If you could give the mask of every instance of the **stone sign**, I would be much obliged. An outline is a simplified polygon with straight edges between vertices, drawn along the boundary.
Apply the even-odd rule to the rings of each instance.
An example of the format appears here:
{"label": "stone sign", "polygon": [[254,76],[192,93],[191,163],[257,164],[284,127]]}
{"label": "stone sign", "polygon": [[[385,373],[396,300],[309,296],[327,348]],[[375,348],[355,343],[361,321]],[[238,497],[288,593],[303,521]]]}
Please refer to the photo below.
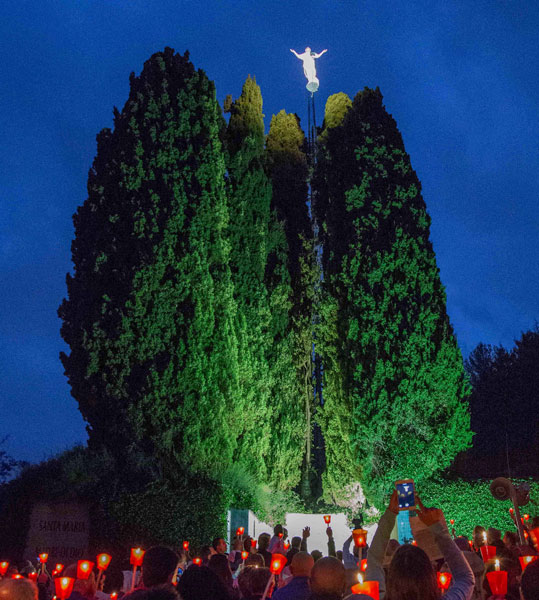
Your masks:
{"label": "stone sign", "polygon": [[89,538],[89,522],[88,509],[86,505],[74,502],[60,503],[37,503],[33,506],[24,557],[36,564],[38,553],[49,552],[48,565],[59,562],[66,565],[86,557]]}

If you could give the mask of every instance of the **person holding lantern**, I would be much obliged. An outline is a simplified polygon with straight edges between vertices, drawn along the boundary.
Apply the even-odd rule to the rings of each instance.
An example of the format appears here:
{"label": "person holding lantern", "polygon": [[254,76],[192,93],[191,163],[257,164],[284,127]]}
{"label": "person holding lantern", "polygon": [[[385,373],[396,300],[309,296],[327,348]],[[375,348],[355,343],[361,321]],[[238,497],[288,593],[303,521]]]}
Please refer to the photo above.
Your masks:
{"label": "person holding lantern", "polygon": [[285,586],[275,590],[272,596],[272,600],[306,600],[310,594],[310,589],[309,580],[314,564],[314,560],[310,554],[306,552],[298,552],[293,557],[290,567],[290,571],[292,576],[289,581]]}
{"label": "person holding lantern", "polygon": [[522,575],[520,585],[520,592],[522,600],[539,600],[539,561],[536,561],[527,566]]}
{"label": "person holding lantern", "polygon": [[174,551],[167,547],[163,546],[154,546],[145,552],[142,562],[142,586],[124,597],[125,600],[141,600],[142,593],[146,590],[161,586],[167,586],[171,587],[176,584],[177,572],[179,561],[179,557]]}
{"label": "person holding lantern", "polygon": [[[435,571],[427,554],[419,546],[405,544],[397,549],[391,561],[386,579],[383,567],[385,549],[399,512],[398,491],[394,490],[388,507],[379,522],[378,527],[367,556],[366,580],[379,581],[380,600],[401,600],[405,598],[414,598],[418,600],[437,600],[440,594]],[[474,575],[468,563],[452,539],[448,531],[442,527],[443,511],[435,508],[426,509],[416,496],[420,509],[417,513],[420,519],[431,531],[452,572],[452,587],[444,594],[444,600],[470,600],[474,586]]]}

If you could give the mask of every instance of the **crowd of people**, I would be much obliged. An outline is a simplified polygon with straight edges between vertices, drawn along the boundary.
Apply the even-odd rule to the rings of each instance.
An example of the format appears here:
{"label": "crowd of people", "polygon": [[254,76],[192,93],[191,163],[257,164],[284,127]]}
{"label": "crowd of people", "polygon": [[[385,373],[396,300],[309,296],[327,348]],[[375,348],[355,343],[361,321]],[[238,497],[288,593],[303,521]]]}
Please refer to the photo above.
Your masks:
{"label": "crowd of people", "polygon": [[[288,540],[288,532],[280,525],[275,526],[273,535],[262,533],[256,541],[240,533],[232,541],[229,553],[224,538],[218,537],[194,555],[187,548],[177,552],[165,546],[154,546],[144,553],[139,579],[132,580],[132,572],[110,569],[97,575],[92,571],[86,578],[77,579],[77,564],[68,565],[58,576],[73,578],[74,584],[68,600],[261,600],[343,600],[349,598],[368,599],[363,590],[357,592],[357,581],[376,582],[379,600],[436,600],[443,595],[445,600],[482,600],[499,597],[490,587],[488,572],[501,569],[507,573],[506,600],[539,600],[539,560],[530,559],[524,569],[519,558],[539,556],[537,535],[529,535],[527,544],[522,545],[514,531],[502,532],[493,528],[476,527],[470,539],[449,534],[441,509],[418,507],[417,515],[431,532],[443,558],[433,561],[421,547],[413,543],[400,545],[397,540],[390,539],[399,510],[397,496],[395,492],[368,548],[357,547],[351,534],[340,550],[336,550],[331,527],[327,528],[327,556],[316,550],[308,552],[310,530],[307,526],[300,535]],[[0,600],[52,600],[55,592],[54,581],[43,564],[36,570],[31,563],[25,563],[18,568],[11,564],[0,579]],[[539,527],[539,516],[531,520],[530,532]],[[440,585],[440,575],[449,574],[448,585]],[[275,568],[277,555],[283,556],[281,567]],[[483,547],[489,547],[490,553],[486,561]]]}

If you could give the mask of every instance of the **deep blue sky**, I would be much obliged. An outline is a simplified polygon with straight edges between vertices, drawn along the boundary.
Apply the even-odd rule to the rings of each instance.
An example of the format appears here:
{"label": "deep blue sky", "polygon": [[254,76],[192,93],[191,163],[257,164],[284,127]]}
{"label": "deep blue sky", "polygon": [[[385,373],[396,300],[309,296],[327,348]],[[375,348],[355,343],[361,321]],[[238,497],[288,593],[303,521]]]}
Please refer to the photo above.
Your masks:
{"label": "deep blue sky", "polygon": [[328,94],[344,91],[352,96],[365,86],[380,87],[388,110],[395,117],[423,187],[423,194],[433,221],[431,234],[448,297],[448,311],[465,356],[480,341],[509,346],[539,318],[538,179],[539,4],[529,0],[422,0],[316,0],[306,1],[211,0],[2,0],[0,7],[0,200],[0,259],[2,282],[0,297],[0,437],[10,434],[6,449],[17,458],[37,461],[85,439],[84,424],[68,387],[58,355],[63,347],[56,310],[65,293],[65,274],[71,267],[72,213],[85,199],[87,173],[95,153],[95,134],[112,123],[112,106],[122,107],[127,97],[129,72],[139,73],[146,58],[168,45],[182,52],[189,48],[193,62],[215,80],[220,101],[229,93],[238,96],[247,74],[255,75],[262,89],[267,127],[272,115],[282,108],[306,116],[305,83],[300,63],[288,49],[329,50],[317,63],[321,86],[316,98],[320,117]]}

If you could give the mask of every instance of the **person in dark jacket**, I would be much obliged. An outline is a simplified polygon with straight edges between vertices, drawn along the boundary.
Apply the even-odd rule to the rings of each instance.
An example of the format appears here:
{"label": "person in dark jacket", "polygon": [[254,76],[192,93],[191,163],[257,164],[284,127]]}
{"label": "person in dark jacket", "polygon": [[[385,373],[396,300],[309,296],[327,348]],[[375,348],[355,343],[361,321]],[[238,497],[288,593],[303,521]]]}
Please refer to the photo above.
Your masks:
{"label": "person in dark jacket", "polygon": [[306,600],[310,594],[310,585],[309,580],[314,564],[314,560],[310,554],[306,552],[298,552],[293,556],[290,568],[292,574],[292,578],[285,586],[274,591],[272,596],[272,600]]}

